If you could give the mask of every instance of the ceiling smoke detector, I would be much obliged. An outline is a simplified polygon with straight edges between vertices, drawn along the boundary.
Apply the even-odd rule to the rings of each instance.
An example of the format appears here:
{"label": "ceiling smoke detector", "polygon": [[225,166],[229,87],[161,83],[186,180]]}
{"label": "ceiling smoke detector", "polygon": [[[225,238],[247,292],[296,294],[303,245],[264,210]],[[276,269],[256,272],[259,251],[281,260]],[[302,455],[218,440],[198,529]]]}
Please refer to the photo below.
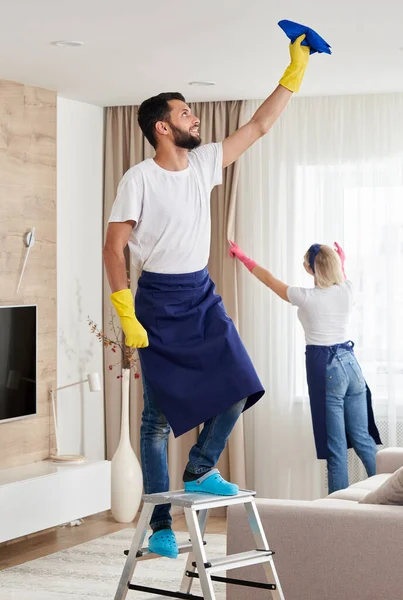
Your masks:
{"label": "ceiling smoke detector", "polygon": [[62,47],[76,47],[83,46],[84,42],[82,41],[68,40],[58,40],[60,41],[55,41],[51,42],[53,46]]}
{"label": "ceiling smoke detector", "polygon": [[216,83],[212,81],[191,81],[190,80],[189,85],[194,86],[212,86],[216,85]]}

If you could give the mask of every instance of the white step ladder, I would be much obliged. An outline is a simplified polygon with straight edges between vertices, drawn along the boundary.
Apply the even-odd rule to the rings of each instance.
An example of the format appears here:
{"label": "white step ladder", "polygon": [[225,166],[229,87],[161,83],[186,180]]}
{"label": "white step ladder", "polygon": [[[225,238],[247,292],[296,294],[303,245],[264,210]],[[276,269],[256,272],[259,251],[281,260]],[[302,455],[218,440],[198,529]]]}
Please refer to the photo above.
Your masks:
{"label": "white step ladder", "polygon": [[[285,600],[273,561],[273,552],[269,547],[255,503],[253,491],[242,490],[235,496],[218,496],[202,493],[191,493],[182,491],[143,495],[144,503],[130,550],[125,552],[127,557],[114,600],[125,600],[130,589],[157,595],[161,598],[167,597],[188,600],[216,600],[213,586],[213,582],[229,583],[243,586],[270,590],[267,596],[268,600]],[[191,543],[179,544],[179,553],[190,553],[187,562],[179,591],[173,591],[137,585],[131,582],[138,561],[153,558],[160,558],[159,555],[149,552],[148,548],[143,546],[154,506],[168,503],[184,508]],[[237,504],[244,504],[256,545],[256,549],[246,552],[209,560],[206,554],[204,536],[209,510],[215,508],[229,506]],[[260,563],[264,566],[268,583],[261,583],[216,576],[215,573]],[[190,594],[194,577],[199,579],[203,596]],[[155,595],[152,600],[156,600]]]}

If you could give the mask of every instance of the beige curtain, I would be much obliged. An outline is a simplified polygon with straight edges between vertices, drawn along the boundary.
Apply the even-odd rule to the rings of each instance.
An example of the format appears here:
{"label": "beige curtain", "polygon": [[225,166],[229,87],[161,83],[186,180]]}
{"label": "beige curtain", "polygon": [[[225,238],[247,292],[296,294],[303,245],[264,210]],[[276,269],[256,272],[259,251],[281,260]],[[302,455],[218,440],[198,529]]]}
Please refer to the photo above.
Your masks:
{"label": "beige curtain", "polygon": [[[236,262],[228,257],[227,239],[234,235],[236,198],[240,164],[236,163],[225,170],[223,185],[213,189],[211,202],[212,220],[212,242],[209,269],[218,291],[222,296],[228,313],[237,325]],[[104,225],[105,231],[119,181],[127,169],[139,162],[154,155],[154,150],[143,137],[137,123],[137,106],[106,108]],[[201,132],[203,143],[223,140],[241,125],[244,106],[243,102],[194,103],[191,110],[201,118]],[[105,392],[106,438],[107,458],[112,458],[118,443],[120,430],[120,381],[117,377],[118,369],[109,370],[109,365],[113,362],[110,350],[105,349]],[[234,430],[218,466],[222,474],[243,487],[246,485],[243,417]],[[168,450],[171,487],[176,490],[182,487],[182,475],[190,449],[197,439],[198,431],[194,430],[176,439],[171,436]],[[135,451],[139,457],[140,424],[143,404],[141,380],[132,380],[130,410],[131,440]],[[104,329],[106,333],[110,332],[110,321],[112,313],[109,284],[104,276]],[[134,292],[138,274],[131,268],[131,284]]]}

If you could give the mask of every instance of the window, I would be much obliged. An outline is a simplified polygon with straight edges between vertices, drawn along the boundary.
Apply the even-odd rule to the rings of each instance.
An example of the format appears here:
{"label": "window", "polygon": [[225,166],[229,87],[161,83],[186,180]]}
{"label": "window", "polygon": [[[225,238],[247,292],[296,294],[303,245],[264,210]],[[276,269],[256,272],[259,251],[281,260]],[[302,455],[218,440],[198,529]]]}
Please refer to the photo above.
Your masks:
{"label": "window", "polygon": [[[403,187],[395,184],[395,165],[393,159],[375,164],[353,165],[303,165],[298,168],[296,183],[297,204],[294,219],[295,240],[293,249],[294,257],[294,279],[301,285],[312,286],[312,279],[302,274],[300,269],[303,252],[314,242],[322,242],[331,245],[335,239],[344,246],[347,256],[346,271],[355,288],[355,305],[351,323],[351,338],[355,341],[357,354],[365,375],[372,390],[375,405],[380,411],[389,404],[403,404]],[[302,328],[298,327],[296,335],[297,359],[295,378],[296,395],[306,397],[305,367],[302,359],[304,342]]]}

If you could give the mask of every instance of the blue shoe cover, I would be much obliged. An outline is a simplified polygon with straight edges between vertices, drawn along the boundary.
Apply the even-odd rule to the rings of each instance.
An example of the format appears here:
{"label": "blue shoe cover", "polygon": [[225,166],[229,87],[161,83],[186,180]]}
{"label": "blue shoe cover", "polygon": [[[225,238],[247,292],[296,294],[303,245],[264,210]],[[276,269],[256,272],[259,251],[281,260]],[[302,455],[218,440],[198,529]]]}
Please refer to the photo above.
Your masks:
{"label": "blue shoe cover", "polygon": [[233,496],[239,494],[239,487],[235,484],[228,482],[222,478],[218,469],[213,469],[205,474],[197,480],[184,483],[185,492],[191,492],[206,493],[224,496]]}
{"label": "blue shoe cover", "polygon": [[179,553],[176,539],[175,534],[171,529],[162,529],[151,535],[149,539],[148,547],[149,551],[165,557],[176,559]]}

